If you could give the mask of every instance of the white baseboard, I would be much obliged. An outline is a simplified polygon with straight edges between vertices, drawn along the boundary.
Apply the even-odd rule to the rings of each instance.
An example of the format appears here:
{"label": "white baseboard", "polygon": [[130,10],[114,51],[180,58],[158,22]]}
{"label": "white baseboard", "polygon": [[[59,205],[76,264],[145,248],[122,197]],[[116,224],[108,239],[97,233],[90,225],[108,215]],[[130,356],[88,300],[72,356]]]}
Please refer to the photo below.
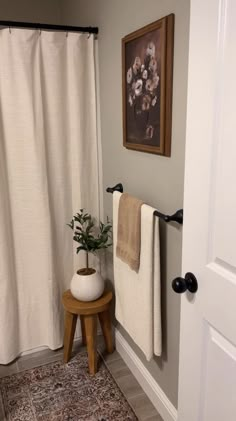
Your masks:
{"label": "white baseboard", "polygon": [[143,389],[155,407],[162,417],[164,421],[177,421],[177,411],[166,395],[146,368],[139,358],[132,349],[128,343],[117,329],[115,331],[116,348],[119,353],[124,360]]}

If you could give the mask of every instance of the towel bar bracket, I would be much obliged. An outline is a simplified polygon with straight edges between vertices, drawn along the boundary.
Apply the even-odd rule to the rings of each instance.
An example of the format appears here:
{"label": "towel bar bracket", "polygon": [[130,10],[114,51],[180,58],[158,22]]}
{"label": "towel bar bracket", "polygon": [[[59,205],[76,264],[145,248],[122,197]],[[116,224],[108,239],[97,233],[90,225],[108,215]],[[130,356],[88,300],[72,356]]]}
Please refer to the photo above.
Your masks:
{"label": "towel bar bracket", "polygon": [[163,214],[158,211],[156,211],[155,210],[154,215],[159,217],[160,218],[165,220],[165,222],[176,222],[182,225],[183,223],[183,209],[179,209],[172,215],[167,215]]}
{"label": "towel bar bracket", "polygon": [[105,190],[107,191],[105,192],[112,193],[115,191],[119,191],[117,192],[123,193],[123,185],[120,183],[119,183],[113,187],[109,187]]}
{"label": "towel bar bracket", "polygon": [[[155,216],[157,216],[162,219],[166,222],[175,222],[181,225],[183,224],[183,209],[179,209],[172,215],[166,215],[156,210],[154,213]],[[115,191],[119,191],[117,192],[123,193],[123,186],[120,182],[113,187],[109,187],[105,190],[109,193],[113,193]]]}

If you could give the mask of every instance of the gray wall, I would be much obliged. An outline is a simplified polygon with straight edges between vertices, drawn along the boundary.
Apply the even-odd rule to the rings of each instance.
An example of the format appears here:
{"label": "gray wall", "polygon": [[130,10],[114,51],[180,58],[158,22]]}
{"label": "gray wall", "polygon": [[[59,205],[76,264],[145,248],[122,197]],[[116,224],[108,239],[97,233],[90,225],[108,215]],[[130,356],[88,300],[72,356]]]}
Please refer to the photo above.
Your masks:
{"label": "gray wall", "polygon": [[[124,184],[125,190],[143,199],[150,204],[162,211],[171,213],[182,206],[184,163],[186,106],[187,76],[188,30],[189,20],[189,0],[49,0],[34,1],[30,0],[0,0],[0,19],[84,25],[98,25],[100,30],[99,37],[99,55],[102,145],[104,192],[106,187],[120,181]],[[170,13],[175,13],[175,43],[173,111],[172,150],[171,158],[167,158],[133,151],[126,150],[122,145],[121,58],[121,38],[125,35]],[[130,344],[152,374],[174,405],[177,406],[178,358],[179,346],[179,326],[180,306],[179,297],[171,291],[171,280],[181,272],[181,251],[182,231],[178,228],[161,224],[162,293],[163,315],[163,332],[164,350],[162,358],[155,358],[148,365],[139,350],[120,326],[119,328]],[[110,195],[104,194],[105,215],[112,215],[112,199]],[[141,320],[142,314],[136,316]]]}
{"label": "gray wall", "polygon": [[50,23],[60,24],[61,19],[61,0],[0,0],[0,20],[23,21]]}
{"label": "gray wall", "polygon": [[[93,25],[99,26],[99,57],[101,117],[104,192],[106,186],[111,186],[118,182],[123,182],[126,191],[143,199],[163,212],[170,213],[181,207],[183,202],[183,189],[186,111],[187,75],[188,43],[189,15],[189,0],[70,0],[64,0],[63,7],[63,17],[64,23],[72,24]],[[128,150],[122,146],[122,101],[121,78],[121,38],[131,32],[170,13],[175,13],[175,40],[173,108],[172,147],[171,158],[161,157],[154,155]],[[162,358],[155,358],[148,365],[139,350],[120,326],[119,328],[135,351],[150,371],[173,404],[177,407],[178,371],[180,298],[171,289],[171,280],[181,273],[181,256],[182,232],[179,228],[162,224],[161,229],[163,327],[164,352]],[[112,197],[106,193],[104,197],[105,214],[112,216]],[[137,317],[142,318],[141,312]]]}

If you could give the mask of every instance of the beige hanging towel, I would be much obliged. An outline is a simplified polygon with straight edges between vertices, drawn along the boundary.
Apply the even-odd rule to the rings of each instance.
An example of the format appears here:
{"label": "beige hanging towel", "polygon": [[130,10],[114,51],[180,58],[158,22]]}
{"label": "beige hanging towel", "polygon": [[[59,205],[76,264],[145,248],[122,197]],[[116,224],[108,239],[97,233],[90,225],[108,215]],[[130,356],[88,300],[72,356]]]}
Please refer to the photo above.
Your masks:
{"label": "beige hanging towel", "polygon": [[118,213],[119,205],[122,195],[118,192],[113,192],[113,223],[114,271],[114,277],[116,301],[116,308],[115,313],[117,321],[121,324],[133,340],[143,352],[149,362],[154,355],[160,356],[162,351],[161,312],[161,293],[160,270],[159,220],[154,214],[155,209],[145,204],[141,206],[141,237],[140,260],[140,265],[138,273],[130,269],[130,267],[117,257],[115,252],[117,243]]}
{"label": "beige hanging towel", "polygon": [[124,263],[128,264],[129,267],[136,272],[138,272],[140,264],[140,257],[141,235],[141,207],[144,202],[132,196],[127,193],[122,194],[119,202],[118,219],[117,235],[116,256],[121,259]]}

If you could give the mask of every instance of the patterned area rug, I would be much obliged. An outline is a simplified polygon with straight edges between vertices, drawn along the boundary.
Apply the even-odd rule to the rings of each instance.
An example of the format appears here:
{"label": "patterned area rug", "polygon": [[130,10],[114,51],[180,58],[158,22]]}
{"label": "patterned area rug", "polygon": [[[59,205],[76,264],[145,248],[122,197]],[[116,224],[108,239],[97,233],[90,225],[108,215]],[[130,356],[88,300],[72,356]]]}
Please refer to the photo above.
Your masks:
{"label": "patterned area rug", "polygon": [[0,389],[6,421],[78,421],[82,420],[93,421],[123,421],[128,420],[133,421],[137,421],[137,418],[103,362],[100,362],[99,371],[94,377],[88,374],[87,353],[80,353],[65,365],[61,362],[56,362],[20,373],[0,379]]}

